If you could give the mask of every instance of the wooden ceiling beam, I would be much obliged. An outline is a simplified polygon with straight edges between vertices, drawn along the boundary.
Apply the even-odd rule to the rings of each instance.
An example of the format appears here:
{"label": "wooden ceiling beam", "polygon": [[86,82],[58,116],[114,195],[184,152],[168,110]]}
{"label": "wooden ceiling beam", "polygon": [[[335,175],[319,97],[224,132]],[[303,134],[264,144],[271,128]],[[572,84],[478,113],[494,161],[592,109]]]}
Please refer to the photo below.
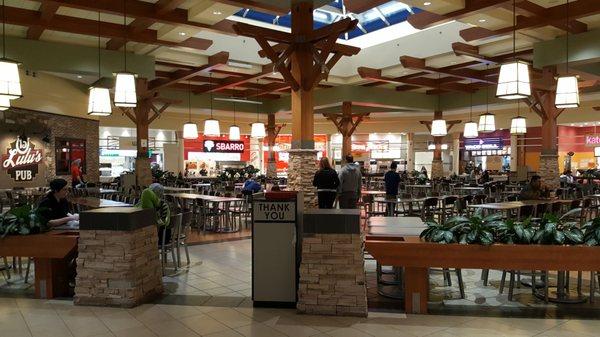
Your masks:
{"label": "wooden ceiling beam", "polygon": [[470,69],[445,70],[441,68],[434,68],[426,65],[425,59],[423,59],[407,56],[400,56],[400,62],[404,68],[422,71],[434,74],[441,74],[447,76],[457,77],[462,78],[466,80],[470,80],[495,84],[484,76],[481,75],[479,71]]}
{"label": "wooden ceiling beam", "polygon": [[161,89],[174,84],[178,82],[187,80],[192,78],[202,72],[206,72],[216,67],[222,66],[226,64],[228,60],[229,56],[229,52],[219,52],[209,57],[208,63],[204,65],[191,70],[182,70],[182,69],[172,72],[170,78],[161,78],[155,79],[149,82],[149,92],[152,93],[156,92]]}
{"label": "wooden ceiling beam", "polygon": [[380,69],[376,69],[365,67],[359,67],[358,72],[361,78],[376,81],[388,83],[408,84],[416,86],[436,89],[440,89],[457,92],[466,92],[470,93],[475,91],[470,85],[458,83],[443,83],[440,78],[440,81],[433,79],[423,77],[415,78],[409,78],[399,81],[398,79],[382,76]]}
{"label": "wooden ceiling beam", "polygon": [[[57,11],[60,6],[56,4],[50,3],[42,3],[39,8],[39,20],[42,22],[47,22],[55,15]],[[45,30],[43,26],[32,27],[28,28],[26,38],[29,39],[38,40],[41,36],[44,30]]]}
{"label": "wooden ceiling beam", "polygon": [[[70,16],[60,15],[55,15],[47,21],[43,22],[39,20],[38,11],[6,6],[6,23],[22,26],[31,27],[37,27],[50,30],[78,34],[94,36],[98,36],[98,22],[95,20],[84,19]],[[199,38],[190,38],[182,43],[161,40],[157,38],[157,31],[147,29],[139,33],[127,35],[128,41],[171,47],[184,46],[192,48],[204,50],[211,46],[213,41]],[[126,36],[122,25],[105,22],[100,22],[100,36],[108,38],[115,38],[120,39]]]}
{"label": "wooden ceiling beam", "polygon": [[228,79],[213,88],[210,89],[209,92],[217,92],[222,90],[239,86],[251,81],[257,80],[271,74],[273,65],[268,64],[262,66],[261,72],[255,74],[249,75],[245,75],[241,77],[236,77]]}
{"label": "wooden ceiling beam", "polygon": [[[524,13],[535,16],[540,18],[544,18],[551,14],[548,9],[529,1],[523,1],[516,5],[518,13]],[[586,32],[588,29],[587,24],[581,22],[576,20],[570,20],[568,24],[564,20],[561,22],[551,22],[550,24],[556,28],[575,34]],[[512,4],[508,4],[504,6],[512,12]]]}
{"label": "wooden ceiling beam", "polygon": [[285,15],[289,13],[289,9],[273,5],[274,4],[270,4],[276,2],[271,0],[271,3],[260,1],[252,0],[214,0],[217,2],[227,4],[233,6],[244,8],[247,8],[262,12],[265,12],[278,15]]}
{"label": "wooden ceiling beam", "polygon": [[386,3],[390,0],[345,0],[344,4],[347,10],[351,12],[356,14],[360,14],[368,10]]}
{"label": "wooden ceiling beam", "polygon": [[[459,20],[468,16],[471,16],[481,12],[500,7],[507,3],[513,1],[507,0],[466,0],[464,8],[442,15],[430,12],[424,11],[409,16],[407,20],[412,26],[418,29],[425,29],[440,24],[449,22],[455,20]],[[517,0],[517,2],[526,1],[524,0]]]}
{"label": "wooden ceiling beam", "polygon": [[456,56],[467,56],[475,59],[481,63],[492,64],[501,64],[514,57],[518,57],[529,56],[533,54],[533,49],[522,50],[515,53],[509,53],[495,56],[491,57],[482,55],[479,52],[479,48],[480,47],[460,42],[456,42],[451,45]]}
{"label": "wooden ceiling beam", "polygon": [[[537,28],[550,25],[555,26],[561,26],[566,29],[565,22],[566,4],[559,5],[544,10],[546,14],[542,17],[533,17],[517,16],[516,30]],[[482,39],[507,35],[513,33],[513,27],[509,26],[495,30],[490,30],[480,27],[475,27],[464,29],[459,32],[460,36],[467,42]],[[600,14],[600,1],[594,0],[579,0],[569,4],[569,16],[574,20],[584,17]],[[582,25],[573,25],[569,23],[570,28],[575,30],[582,29]]]}

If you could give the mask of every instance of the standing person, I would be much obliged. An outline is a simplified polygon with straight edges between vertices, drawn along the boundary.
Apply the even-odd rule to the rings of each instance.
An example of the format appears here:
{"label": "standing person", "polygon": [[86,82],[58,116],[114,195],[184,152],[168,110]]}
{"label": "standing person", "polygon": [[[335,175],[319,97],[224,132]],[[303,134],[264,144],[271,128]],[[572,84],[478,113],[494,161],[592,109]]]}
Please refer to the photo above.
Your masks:
{"label": "standing person", "polygon": [[425,177],[428,177],[428,172],[425,166],[422,166],[421,170],[420,171],[421,174],[425,175]]}
{"label": "standing person", "polygon": [[[146,209],[154,209],[157,216],[158,233],[159,245],[164,241],[164,243],[170,242],[171,236],[171,229],[169,228],[170,220],[170,210],[168,205],[164,199],[164,187],[158,183],[153,183],[148,188],[144,189],[141,195],[140,202],[137,206]],[[164,238],[163,235],[163,229],[167,229],[164,232]]]}
{"label": "standing person", "polygon": [[353,209],[357,208],[357,203],[360,197],[361,193],[362,176],[360,170],[359,165],[355,163],[353,156],[349,154],[345,156],[346,165],[340,170],[339,177],[340,185],[338,189],[340,193],[339,200],[339,205],[341,209]]}
{"label": "standing person", "polygon": [[84,183],[80,166],[81,166],[81,159],[77,158],[79,159],[74,160],[71,167],[72,184],[72,188],[76,188],[79,184],[83,184]]}
{"label": "standing person", "polygon": [[[397,162],[392,162],[389,171],[385,173],[384,178],[386,193],[386,199],[393,200],[397,198],[398,194],[398,187],[401,179],[399,173],[396,172],[397,166]],[[386,213],[390,216],[393,216],[393,209],[395,204],[390,202],[386,204],[387,209]]]}
{"label": "standing person", "polygon": [[332,167],[327,157],[322,157],[319,163],[319,170],[314,174],[313,185],[317,188],[318,202],[320,209],[332,209],[334,204],[340,182],[337,172]]}

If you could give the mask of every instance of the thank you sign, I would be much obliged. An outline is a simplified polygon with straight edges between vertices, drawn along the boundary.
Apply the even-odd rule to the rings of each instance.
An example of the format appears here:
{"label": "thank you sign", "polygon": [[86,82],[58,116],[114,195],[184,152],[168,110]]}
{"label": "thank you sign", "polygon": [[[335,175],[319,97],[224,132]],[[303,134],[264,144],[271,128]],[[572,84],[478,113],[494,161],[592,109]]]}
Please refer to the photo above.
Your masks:
{"label": "thank you sign", "polygon": [[255,201],[253,213],[254,222],[296,222],[296,201]]}
{"label": "thank you sign", "polygon": [[25,140],[19,137],[17,137],[14,142],[10,143],[6,153],[2,157],[2,167],[10,176],[14,181],[30,181],[34,179],[39,170],[39,165],[41,164],[43,157],[41,149],[36,149],[34,144],[28,138]]}

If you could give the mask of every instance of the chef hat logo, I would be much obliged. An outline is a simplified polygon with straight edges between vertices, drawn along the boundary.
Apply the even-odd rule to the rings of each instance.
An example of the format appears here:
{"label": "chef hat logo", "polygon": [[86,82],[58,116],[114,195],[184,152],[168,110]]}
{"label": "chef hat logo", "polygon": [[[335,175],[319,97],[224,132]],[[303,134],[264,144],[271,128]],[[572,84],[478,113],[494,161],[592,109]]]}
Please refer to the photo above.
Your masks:
{"label": "chef hat logo", "polygon": [[208,152],[211,152],[214,147],[215,146],[214,141],[210,140],[208,140],[204,142],[204,145]]}

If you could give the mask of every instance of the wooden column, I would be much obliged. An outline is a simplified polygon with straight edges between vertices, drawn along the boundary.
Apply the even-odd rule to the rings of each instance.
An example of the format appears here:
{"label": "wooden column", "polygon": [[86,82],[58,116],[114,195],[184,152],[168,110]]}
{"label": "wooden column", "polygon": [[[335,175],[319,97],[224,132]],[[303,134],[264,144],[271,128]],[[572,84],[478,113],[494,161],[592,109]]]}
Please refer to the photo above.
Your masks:
{"label": "wooden column", "polygon": [[[438,178],[442,178],[444,175],[443,169],[442,154],[442,149],[441,147],[444,137],[440,136],[436,136],[432,138],[435,146],[433,155],[431,175],[430,177],[431,179]],[[455,125],[461,123],[461,120],[453,120],[451,121],[446,121],[447,129],[447,133]],[[434,115],[433,119],[443,119],[443,111],[434,110]],[[420,123],[426,126],[431,133],[431,121],[420,121]]]}
{"label": "wooden column", "polygon": [[407,133],[407,161],[406,170],[407,172],[411,172],[415,170],[415,160],[414,139],[414,133],[410,132],[411,133]]}
{"label": "wooden column", "polygon": [[286,124],[277,125],[275,122],[275,114],[272,113],[268,115],[268,120],[266,128],[268,151],[267,165],[266,174],[268,178],[276,178],[276,166],[275,153],[273,149],[277,137],[281,129]]}
{"label": "wooden column", "polygon": [[342,136],[342,163],[345,163],[345,155],[351,154],[352,136],[356,129],[368,114],[366,113],[352,114],[352,102],[346,101],[342,103],[342,109],[341,113],[335,114],[325,114],[324,116],[335,124],[338,131]]}
{"label": "wooden column", "polygon": [[[292,149],[314,149],[314,123],[313,100],[313,85],[308,83],[312,80],[313,54],[312,45],[306,44],[299,44],[295,47],[295,51],[291,57],[291,72],[293,77],[300,86],[298,90],[291,90],[292,133]],[[299,37],[307,37],[313,32],[313,5],[312,1],[307,1],[294,4],[291,9],[291,29],[292,35]]]}
{"label": "wooden column", "polygon": [[453,139],[452,148],[452,152],[453,154],[452,159],[452,172],[457,175],[461,174],[460,173],[460,137],[461,133],[460,132],[456,132],[452,134],[452,141]]}

